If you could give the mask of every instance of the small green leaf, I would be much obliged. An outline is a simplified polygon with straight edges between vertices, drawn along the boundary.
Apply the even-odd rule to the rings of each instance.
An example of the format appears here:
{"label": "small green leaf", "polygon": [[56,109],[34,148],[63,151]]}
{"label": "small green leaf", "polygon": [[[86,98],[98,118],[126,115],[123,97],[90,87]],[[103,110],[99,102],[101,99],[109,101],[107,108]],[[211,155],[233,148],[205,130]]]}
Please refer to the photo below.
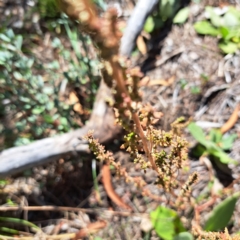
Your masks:
{"label": "small green leaf", "polygon": [[224,27],[220,27],[219,29],[222,37],[225,39],[229,39],[228,38],[230,31],[228,28]]}
{"label": "small green leaf", "polygon": [[213,7],[209,6],[207,6],[206,9],[206,11],[209,15],[211,22],[213,25],[213,26],[218,27],[220,27],[221,26],[223,21],[221,17],[217,14],[215,12],[213,9]]}
{"label": "small green leaf", "polygon": [[220,142],[222,138],[222,134],[220,130],[218,129],[212,129],[209,134],[210,141],[215,142],[213,143],[218,143]]}
{"label": "small green leaf", "polygon": [[16,38],[15,43],[16,48],[19,50],[21,50],[23,41],[23,39],[22,35],[18,35]]}
{"label": "small green leaf", "polygon": [[216,157],[220,159],[218,160],[225,164],[234,163],[236,163],[236,161],[230,158],[221,148],[217,146],[217,144],[210,140],[206,139],[205,135],[202,129],[194,123],[193,122],[188,125],[188,129],[193,137],[201,144],[206,148],[206,152],[210,155],[214,155]]}
{"label": "small green leaf", "polygon": [[45,121],[46,122],[52,124],[54,121],[51,115],[45,114],[43,117]]}
{"label": "small green leaf", "polygon": [[220,147],[224,150],[230,150],[232,147],[233,143],[237,137],[237,134],[233,134],[226,137],[223,137],[221,141],[221,145]]}
{"label": "small green leaf", "polygon": [[18,80],[22,80],[23,78],[22,74],[19,72],[16,71],[14,72],[13,73],[14,78]]}
{"label": "small green leaf", "polygon": [[147,33],[151,33],[154,29],[155,25],[153,17],[149,16],[146,20],[144,27],[144,29]]}
{"label": "small green leaf", "polygon": [[174,210],[161,206],[159,206],[156,210],[151,212],[150,214],[150,218],[155,230],[159,236],[165,240],[172,240],[175,235],[181,232],[184,232],[185,230],[182,224],[178,215]]}
{"label": "small green leaf", "polygon": [[214,231],[223,230],[228,224],[231,218],[235,208],[236,203],[240,195],[240,192],[238,192],[227,198],[222,202],[216,206],[213,210],[211,215],[207,221],[204,227],[204,230],[209,231]]}
{"label": "small green leaf", "polygon": [[191,93],[194,94],[198,94],[202,91],[201,90],[198,86],[192,86],[191,89]]}
{"label": "small green leaf", "polygon": [[181,24],[185,23],[188,18],[189,14],[189,7],[184,7],[186,8],[181,9],[176,15],[173,20],[173,23],[177,24]]}
{"label": "small green leaf", "polygon": [[191,233],[187,232],[183,232],[179,233],[176,237],[175,235],[174,240],[194,240],[194,239]]}
{"label": "small green leaf", "polygon": [[194,24],[194,29],[195,29],[197,33],[201,34],[206,35],[218,36],[220,33],[220,31],[212,26],[208,21],[201,21]]}
{"label": "small green leaf", "polygon": [[11,39],[4,34],[0,34],[0,40],[2,40],[9,43],[11,42]]}
{"label": "small green leaf", "polygon": [[219,45],[218,45],[221,50],[225,53],[227,54],[236,52],[236,51],[238,48],[238,44],[231,42],[221,42],[223,43],[219,43]]}
{"label": "small green leaf", "polygon": [[32,111],[32,113],[37,115],[38,114],[42,113],[45,109],[45,107],[43,106],[37,106],[39,107],[35,107]]}

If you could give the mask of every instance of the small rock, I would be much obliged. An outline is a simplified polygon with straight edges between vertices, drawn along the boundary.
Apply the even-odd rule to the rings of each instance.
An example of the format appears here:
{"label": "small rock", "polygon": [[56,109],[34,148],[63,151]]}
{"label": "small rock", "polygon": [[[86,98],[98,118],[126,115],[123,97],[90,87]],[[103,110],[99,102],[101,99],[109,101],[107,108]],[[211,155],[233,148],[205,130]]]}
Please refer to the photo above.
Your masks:
{"label": "small rock", "polygon": [[145,232],[149,232],[153,227],[151,222],[149,218],[143,217],[140,225],[141,230]]}

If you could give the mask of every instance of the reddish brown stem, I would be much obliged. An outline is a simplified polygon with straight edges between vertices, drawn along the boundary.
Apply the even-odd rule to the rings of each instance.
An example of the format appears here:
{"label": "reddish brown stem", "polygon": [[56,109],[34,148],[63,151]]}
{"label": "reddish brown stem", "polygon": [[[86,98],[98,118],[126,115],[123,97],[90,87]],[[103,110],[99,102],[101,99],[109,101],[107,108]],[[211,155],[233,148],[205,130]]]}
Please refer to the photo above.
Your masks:
{"label": "reddish brown stem", "polygon": [[113,70],[113,76],[114,78],[117,82],[118,87],[118,91],[123,94],[124,94],[124,97],[128,100],[126,101],[127,109],[131,111],[133,120],[136,125],[137,130],[140,137],[142,141],[143,147],[144,150],[153,168],[157,173],[158,171],[158,170],[150,151],[150,150],[148,146],[148,142],[146,137],[144,133],[138,116],[136,112],[135,113],[133,108],[132,110],[132,100],[129,94],[125,85],[125,83],[122,70],[120,66],[115,62],[113,58],[111,58],[110,61],[109,61]]}
{"label": "reddish brown stem", "polygon": [[105,190],[107,193],[107,194],[112,201],[120,207],[121,207],[130,211],[133,209],[123,201],[116,193],[113,188],[111,180],[111,174],[110,170],[109,165],[104,165],[102,168],[102,180]]}

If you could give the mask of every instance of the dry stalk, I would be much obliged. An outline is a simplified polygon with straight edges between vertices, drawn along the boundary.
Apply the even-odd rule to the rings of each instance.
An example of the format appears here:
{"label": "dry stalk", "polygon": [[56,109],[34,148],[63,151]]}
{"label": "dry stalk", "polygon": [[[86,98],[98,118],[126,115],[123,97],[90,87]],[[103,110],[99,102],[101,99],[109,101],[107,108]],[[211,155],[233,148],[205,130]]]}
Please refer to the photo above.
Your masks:
{"label": "dry stalk", "polygon": [[[63,11],[74,20],[79,21],[82,30],[90,35],[98,49],[99,55],[103,63],[102,74],[105,82],[112,90],[114,99],[108,102],[115,108],[117,120],[128,133],[125,138],[126,142],[124,146],[131,154],[135,162],[141,164],[142,169],[152,168],[157,172],[158,176],[156,183],[163,186],[165,190],[170,191],[170,188],[178,186],[175,182],[178,170],[182,167],[183,162],[186,158],[187,146],[188,142],[178,136],[178,125],[181,124],[182,119],[178,119],[173,127],[173,130],[167,133],[163,131],[154,129],[153,124],[163,115],[154,110],[150,105],[141,105],[141,97],[138,90],[139,85],[143,76],[139,69],[134,69],[128,70],[126,66],[126,61],[118,55],[121,33],[118,28],[117,19],[117,11],[112,8],[108,9],[102,17],[98,17],[95,8],[91,1],[85,0],[57,0],[62,11]],[[111,162],[127,180],[130,179],[125,170],[121,170],[114,160],[106,160],[109,156],[108,152],[97,157],[101,160]],[[144,151],[146,156],[139,154],[139,150]],[[92,149],[101,148],[98,144],[98,148],[92,144]],[[92,141],[89,134],[88,139]],[[100,153],[98,150],[94,152]]]}

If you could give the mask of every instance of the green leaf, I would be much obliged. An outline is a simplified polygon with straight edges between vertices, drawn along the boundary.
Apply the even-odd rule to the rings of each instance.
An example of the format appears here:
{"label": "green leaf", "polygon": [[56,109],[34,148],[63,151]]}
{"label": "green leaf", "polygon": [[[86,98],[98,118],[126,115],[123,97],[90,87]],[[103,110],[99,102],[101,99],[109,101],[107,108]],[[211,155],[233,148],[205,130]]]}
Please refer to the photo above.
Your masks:
{"label": "green leaf", "polygon": [[152,16],[149,16],[146,20],[144,27],[144,29],[147,33],[151,33],[154,29],[155,25],[154,20]]}
{"label": "green leaf", "polygon": [[202,129],[193,122],[192,122],[187,126],[189,127],[187,127],[191,134],[197,141],[206,147],[207,146],[205,146],[207,141],[204,133]]}
{"label": "green leaf", "polygon": [[7,222],[11,223],[20,224],[30,227],[38,231],[42,231],[41,230],[39,227],[32,223],[26,220],[18,219],[19,218],[4,217],[0,217],[0,221]]}
{"label": "green leaf", "polygon": [[12,29],[10,28],[6,30],[6,31],[7,38],[8,36],[11,40],[12,39],[16,36],[15,35]]}
{"label": "green leaf", "polygon": [[230,9],[224,16],[223,18],[224,22],[224,26],[232,28],[232,27],[236,27],[240,25],[240,22],[239,17],[237,17],[234,11],[230,11]]}
{"label": "green leaf", "polygon": [[27,138],[23,137],[21,137],[17,138],[17,139],[14,143],[15,146],[19,146],[26,145],[32,142],[31,141],[31,140]]}
{"label": "green leaf", "polygon": [[0,40],[2,40],[9,43],[11,42],[11,39],[7,36],[6,35],[1,33],[0,36]]}
{"label": "green leaf", "polygon": [[238,192],[227,198],[222,202],[216,206],[213,210],[211,215],[207,221],[204,227],[204,230],[209,231],[214,231],[223,230],[228,224],[231,218],[235,208],[236,203],[240,195],[240,192]]}
{"label": "green leaf", "polygon": [[228,39],[228,38],[230,31],[228,28],[224,27],[220,27],[219,30],[221,34],[221,35],[224,39]]}
{"label": "green leaf", "polygon": [[202,91],[201,90],[198,86],[192,86],[191,89],[191,93],[194,94],[198,94]]}
{"label": "green leaf", "polygon": [[155,230],[159,236],[165,240],[172,240],[175,235],[181,232],[184,232],[185,230],[182,224],[178,215],[174,210],[161,206],[159,206],[156,210],[151,212],[150,214],[150,218]]}
{"label": "green leaf", "polygon": [[[0,231],[3,232],[10,234],[18,234],[21,233],[17,230],[5,227],[0,227]],[[5,237],[1,238],[1,239],[5,239],[3,238]]]}
{"label": "green leaf", "polygon": [[194,239],[191,233],[187,232],[183,232],[179,233],[176,237],[175,235],[174,240],[194,240]]}
{"label": "green leaf", "polygon": [[159,6],[159,10],[160,16],[161,16],[163,21],[165,21],[170,18],[172,18],[178,9],[180,5],[179,1],[177,0],[161,0]]}
{"label": "green leaf", "polygon": [[212,25],[216,27],[220,27],[221,26],[223,21],[221,17],[217,14],[215,12],[213,9],[213,7],[209,6],[207,6],[206,9],[206,11],[209,15]]}
{"label": "green leaf", "polygon": [[18,35],[16,38],[15,43],[16,48],[19,50],[21,50],[22,46],[23,39],[22,35]]}
{"label": "green leaf", "polygon": [[194,29],[195,29],[197,33],[205,35],[218,36],[220,33],[220,31],[212,26],[208,21],[201,21],[194,24]]}
{"label": "green leaf", "polygon": [[32,113],[37,115],[38,114],[42,113],[45,109],[45,107],[43,106],[39,106],[35,107],[32,111]]}
{"label": "green leaf", "polygon": [[220,147],[224,150],[230,150],[232,148],[233,144],[233,143],[237,137],[237,134],[232,134],[226,137],[223,137],[221,141],[221,145]]}
{"label": "green leaf", "polygon": [[228,156],[226,153],[221,150],[221,148],[220,148],[215,145],[213,148],[209,149],[207,149],[208,153],[213,155],[218,158],[219,158],[220,162],[224,163],[222,164],[227,164],[231,163],[233,164],[237,164],[237,161],[236,161]]}
{"label": "green leaf", "polygon": [[45,121],[46,122],[52,124],[54,121],[51,115],[45,114],[43,117]]}
{"label": "green leaf", "polygon": [[173,20],[173,23],[177,24],[181,24],[185,23],[188,18],[189,14],[189,7],[184,7],[186,8],[181,9],[176,15]]}
{"label": "green leaf", "polygon": [[218,129],[212,129],[209,134],[210,141],[214,142],[215,143],[220,143],[220,142],[222,138],[222,134],[220,130]]}
{"label": "green leaf", "polygon": [[23,78],[22,74],[19,72],[16,71],[14,72],[13,73],[14,78],[18,80],[22,80]]}
{"label": "green leaf", "polygon": [[238,45],[237,43],[229,42],[221,42],[223,43],[219,43],[219,45],[218,45],[221,50],[225,53],[227,54],[236,52],[237,48],[238,50]]}
{"label": "green leaf", "polygon": [[194,123],[193,122],[188,125],[188,129],[193,137],[201,144],[206,148],[206,152],[211,155],[213,155],[218,158],[222,163],[227,164],[232,163],[236,163],[236,161],[232,159],[219,147],[212,141],[206,139],[205,135],[202,129]]}

